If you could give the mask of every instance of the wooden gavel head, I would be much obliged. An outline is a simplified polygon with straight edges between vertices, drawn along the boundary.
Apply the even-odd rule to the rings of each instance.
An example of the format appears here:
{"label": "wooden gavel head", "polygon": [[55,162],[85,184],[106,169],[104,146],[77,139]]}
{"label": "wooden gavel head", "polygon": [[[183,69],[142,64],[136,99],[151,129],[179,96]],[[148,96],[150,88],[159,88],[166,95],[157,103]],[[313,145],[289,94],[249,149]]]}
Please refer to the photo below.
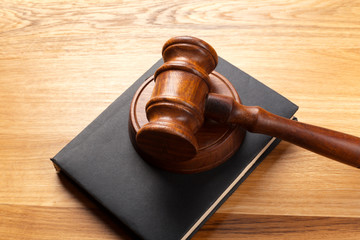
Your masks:
{"label": "wooden gavel head", "polygon": [[164,63],[156,72],[154,76],[155,85],[150,99],[146,105],[146,114],[149,122],[140,129],[136,136],[136,143],[141,150],[155,158],[170,161],[184,161],[193,158],[197,153],[199,147],[195,135],[194,135],[203,124],[204,118],[205,99],[211,88],[209,75],[216,67],[218,60],[217,54],[211,46],[202,40],[192,37],[176,37],[167,41],[164,46],[162,52]]}

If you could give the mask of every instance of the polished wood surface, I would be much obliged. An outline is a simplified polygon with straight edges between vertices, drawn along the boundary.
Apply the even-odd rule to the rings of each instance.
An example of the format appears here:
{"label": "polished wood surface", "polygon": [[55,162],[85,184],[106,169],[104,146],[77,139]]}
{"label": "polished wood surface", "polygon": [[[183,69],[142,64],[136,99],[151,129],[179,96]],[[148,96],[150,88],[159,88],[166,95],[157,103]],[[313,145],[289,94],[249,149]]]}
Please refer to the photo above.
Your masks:
{"label": "polished wood surface", "polygon": [[[180,35],[193,35],[211,43],[219,55],[296,103],[300,108],[296,116],[302,121],[358,136],[360,135],[360,41],[359,1],[221,1],[89,1],[85,2],[63,1],[6,1],[1,1],[0,36],[0,170],[0,239],[132,239],[131,233],[99,207],[68,180],[57,175],[49,160],[68,142],[85,127],[160,57],[159,50],[168,38]],[[360,239],[360,175],[359,170],[320,156],[285,142],[281,143],[217,211],[193,238],[202,239]]]}
{"label": "polished wood surface", "polygon": [[[217,120],[220,124],[238,125],[249,132],[264,134],[278,138],[343,163],[360,168],[360,138],[352,135],[289,119],[273,114],[258,106],[246,106],[238,102],[232,97],[222,95],[213,91],[209,75],[215,68],[218,61],[218,57],[214,49],[207,43],[200,39],[190,36],[176,36],[166,42],[162,52],[164,64],[157,69],[154,75],[154,84],[151,96],[147,100],[145,108],[146,112],[146,117],[149,121],[136,132],[136,141],[132,141],[137,148],[146,154],[144,158],[150,161],[156,160],[157,166],[162,167],[166,165],[166,170],[180,171],[176,163],[191,163],[187,170],[194,173],[210,169],[218,166],[220,162],[226,161],[239,146],[232,141],[240,141],[236,137],[204,158],[209,164],[206,168],[197,166],[199,146],[195,135],[204,123],[205,115],[209,119]],[[130,115],[131,133],[135,132],[133,126],[139,121],[134,118],[134,106],[138,105],[139,93],[144,93],[143,85],[135,95],[131,105]],[[212,127],[217,129],[217,124]],[[205,165],[201,162],[200,166]]]}

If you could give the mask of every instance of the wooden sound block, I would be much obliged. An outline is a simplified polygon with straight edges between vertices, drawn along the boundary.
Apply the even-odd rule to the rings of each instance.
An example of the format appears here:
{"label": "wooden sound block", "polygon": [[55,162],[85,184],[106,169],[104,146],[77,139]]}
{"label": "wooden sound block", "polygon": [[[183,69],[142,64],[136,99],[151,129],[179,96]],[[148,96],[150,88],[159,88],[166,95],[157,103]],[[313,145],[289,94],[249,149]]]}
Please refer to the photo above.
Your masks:
{"label": "wooden sound block", "polygon": [[[158,167],[169,171],[181,173],[195,173],[205,171],[213,168],[224,162],[233,155],[240,146],[245,135],[245,131],[237,125],[230,125],[220,124],[212,120],[205,119],[203,126],[199,129],[195,136],[199,147],[198,153],[192,159],[184,161],[167,161],[156,159],[143,152],[137,147],[136,140],[136,135],[140,128],[148,122],[146,115],[145,107],[151,96],[153,88],[155,84],[153,75],[145,81],[134,95],[131,105],[129,117],[129,132],[131,140],[135,148],[144,160]],[[210,75],[210,92],[220,94],[231,97],[240,103],[242,103],[235,89],[229,81],[224,76],[214,71]]]}

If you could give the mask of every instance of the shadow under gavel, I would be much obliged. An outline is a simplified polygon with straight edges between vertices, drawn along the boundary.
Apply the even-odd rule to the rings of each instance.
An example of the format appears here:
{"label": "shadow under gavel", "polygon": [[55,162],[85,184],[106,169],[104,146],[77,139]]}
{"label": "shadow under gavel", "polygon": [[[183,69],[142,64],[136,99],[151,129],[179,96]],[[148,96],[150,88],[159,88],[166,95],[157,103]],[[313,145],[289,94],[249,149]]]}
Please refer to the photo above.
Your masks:
{"label": "shadow under gavel", "polygon": [[136,146],[145,154],[162,161],[171,161],[176,162],[187,161],[195,157],[199,147],[195,135],[204,122],[204,118],[210,118],[220,123],[237,124],[249,132],[265,134],[284,140],[319,154],[346,164],[360,168],[360,138],[346,134],[315,126],[291,120],[273,114],[259,107],[244,106],[230,97],[212,93],[209,75],[216,67],[218,60],[217,53],[208,43],[193,37],[175,37],[166,42],[162,51],[164,63],[154,74],[155,84],[150,98],[146,105],[146,115],[149,122],[143,126],[136,134]]}

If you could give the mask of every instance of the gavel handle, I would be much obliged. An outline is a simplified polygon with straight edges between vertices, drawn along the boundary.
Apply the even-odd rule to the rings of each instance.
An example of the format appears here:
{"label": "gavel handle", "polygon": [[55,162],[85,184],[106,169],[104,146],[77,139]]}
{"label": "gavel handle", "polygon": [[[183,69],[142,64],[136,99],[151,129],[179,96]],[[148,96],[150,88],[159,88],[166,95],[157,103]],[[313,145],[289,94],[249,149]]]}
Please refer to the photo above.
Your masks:
{"label": "gavel handle", "polygon": [[205,115],[219,122],[233,123],[238,124],[249,132],[258,133],[269,135],[289,142],[319,154],[338,161],[355,167],[360,168],[360,138],[343,133],[291,120],[271,113],[259,107],[251,107],[240,104],[229,97],[210,93],[208,95],[205,110]]}

